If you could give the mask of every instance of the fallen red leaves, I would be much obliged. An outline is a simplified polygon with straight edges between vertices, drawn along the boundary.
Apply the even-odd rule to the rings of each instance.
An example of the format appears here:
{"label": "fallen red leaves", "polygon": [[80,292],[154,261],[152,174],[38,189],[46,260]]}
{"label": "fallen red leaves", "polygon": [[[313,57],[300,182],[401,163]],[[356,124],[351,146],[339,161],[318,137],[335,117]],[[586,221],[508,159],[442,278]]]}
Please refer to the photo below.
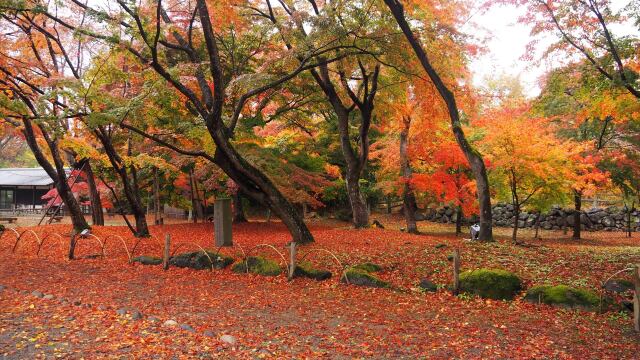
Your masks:
{"label": "fallen red leaves", "polygon": [[[590,239],[583,243],[543,240],[534,248],[515,247],[505,242],[486,244],[464,242],[444,232],[444,226],[430,228],[443,234],[413,236],[393,230],[372,229],[359,231],[323,225],[311,226],[317,243],[301,248],[301,256],[315,248],[329,249],[345,264],[371,261],[385,266],[380,276],[393,284],[394,289],[368,289],[339,284],[336,278],[323,282],[301,279],[288,282],[284,276],[274,278],[234,274],[229,270],[209,272],[172,268],[165,273],[161,268],[127,264],[127,255],[122,243],[113,236],[106,241],[106,259],[63,260],[66,244],[45,244],[39,258],[34,256],[38,243],[33,235],[23,238],[14,255],[10,255],[16,237],[5,233],[0,240],[0,284],[10,287],[0,293],[0,353],[12,357],[38,354],[95,357],[130,355],[137,358],[178,356],[184,358],[231,357],[308,358],[344,356],[398,358],[420,355],[432,358],[635,358],[640,348],[639,337],[632,332],[631,321],[604,314],[560,310],[518,301],[506,302],[458,298],[443,290],[431,295],[412,290],[421,277],[428,277],[440,285],[450,283],[450,263],[445,259],[455,246],[461,248],[463,268],[498,267],[517,272],[527,283],[561,282],[595,289],[611,273],[629,263],[640,263],[640,251],[632,244],[639,239],[625,240],[622,234],[585,234]],[[178,252],[197,249],[196,244],[211,249],[213,242],[212,224],[185,224],[151,228],[156,238],[142,240],[134,254],[161,255],[163,233],[171,233],[174,248],[185,243]],[[234,241],[246,252],[258,244],[270,243],[287,255],[283,246],[291,239],[281,224],[250,223],[234,227]],[[124,227],[95,228],[94,233],[102,241],[112,235],[122,236],[131,251],[135,241]],[[340,266],[325,252],[313,252],[307,259],[338,274]],[[166,328],[150,321],[149,316],[191,325],[196,332]],[[78,249],[79,257],[101,252],[97,240],[82,239]],[[118,308],[138,309],[146,318],[138,322],[114,313]],[[51,232],[64,234],[71,229],[64,224],[34,229],[39,237]],[[55,300],[43,300],[29,295],[34,289],[55,296]],[[223,334],[233,335],[239,342],[235,345],[226,345],[218,339]],[[255,252],[278,260],[279,256],[272,249],[261,248]],[[242,252],[238,247],[222,251],[239,259]],[[92,307],[72,305],[75,300]],[[59,298],[72,302],[61,305]],[[208,329],[214,337],[203,335]]]}

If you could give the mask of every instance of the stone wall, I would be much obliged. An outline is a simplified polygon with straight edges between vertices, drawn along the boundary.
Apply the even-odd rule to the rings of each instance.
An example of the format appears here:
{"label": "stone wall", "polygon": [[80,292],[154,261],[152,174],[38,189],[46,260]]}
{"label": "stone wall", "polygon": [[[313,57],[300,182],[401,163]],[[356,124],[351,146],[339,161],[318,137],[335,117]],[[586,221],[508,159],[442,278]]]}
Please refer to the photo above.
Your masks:
{"label": "stone wall", "polygon": [[[591,209],[581,212],[581,225],[584,230],[627,231],[627,212],[622,208],[608,207]],[[540,228],[548,230],[559,230],[565,228],[572,228],[574,220],[574,210],[554,207],[548,212],[540,215]],[[428,209],[423,213],[419,214],[418,219],[442,223],[456,223],[456,209],[446,206],[438,209]],[[513,204],[495,204],[493,208],[493,221],[495,226],[512,227],[515,220]],[[530,212],[524,211],[519,214],[519,228],[535,228],[537,214]],[[635,210],[631,212],[632,218],[632,231],[640,231],[640,211]],[[477,216],[463,219],[464,224],[477,223]]]}

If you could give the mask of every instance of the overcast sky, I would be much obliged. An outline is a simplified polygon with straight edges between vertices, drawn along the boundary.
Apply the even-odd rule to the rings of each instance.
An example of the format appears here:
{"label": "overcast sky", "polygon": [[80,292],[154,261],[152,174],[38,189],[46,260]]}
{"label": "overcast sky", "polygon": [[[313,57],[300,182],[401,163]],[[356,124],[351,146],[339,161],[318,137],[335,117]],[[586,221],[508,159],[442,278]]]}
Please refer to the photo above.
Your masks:
{"label": "overcast sky", "polygon": [[[489,51],[472,62],[471,69],[474,75],[474,83],[481,86],[484,79],[502,73],[515,76],[519,76],[528,96],[535,96],[539,94],[539,79],[548,70],[554,67],[553,62],[548,61],[538,64],[521,59],[526,50],[526,46],[531,40],[530,27],[517,22],[518,18],[524,13],[524,9],[513,6],[497,6],[484,13],[479,13],[473,16],[471,21],[465,26],[464,31],[479,36],[491,36],[486,45]],[[612,9],[617,10],[629,3],[630,0],[612,0]],[[639,33],[636,27],[630,26],[624,29],[615,29],[618,33],[623,32],[630,33]],[[551,34],[548,43],[553,39],[554,34]],[[483,31],[483,27],[488,31]]]}

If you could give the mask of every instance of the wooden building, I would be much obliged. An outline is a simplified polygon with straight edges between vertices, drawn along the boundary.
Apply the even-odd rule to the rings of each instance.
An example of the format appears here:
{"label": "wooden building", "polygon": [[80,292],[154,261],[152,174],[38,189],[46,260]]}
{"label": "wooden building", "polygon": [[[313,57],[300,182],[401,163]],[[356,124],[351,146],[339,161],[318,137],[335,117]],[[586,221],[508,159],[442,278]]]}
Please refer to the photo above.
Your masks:
{"label": "wooden building", "polygon": [[15,210],[37,210],[42,208],[47,202],[41,199],[48,191],[54,187],[54,182],[42,168],[0,168],[0,211]]}

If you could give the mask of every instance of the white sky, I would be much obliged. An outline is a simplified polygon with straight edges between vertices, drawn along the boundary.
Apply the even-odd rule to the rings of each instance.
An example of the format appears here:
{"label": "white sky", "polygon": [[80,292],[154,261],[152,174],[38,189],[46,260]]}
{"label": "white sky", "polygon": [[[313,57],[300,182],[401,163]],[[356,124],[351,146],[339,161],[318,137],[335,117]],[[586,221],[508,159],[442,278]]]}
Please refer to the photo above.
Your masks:
{"label": "white sky", "polygon": [[[474,76],[474,84],[480,87],[486,77],[494,77],[501,74],[505,74],[519,77],[527,95],[532,96],[538,95],[540,91],[540,77],[555,66],[552,60],[542,62],[538,64],[532,61],[521,60],[526,50],[526,46],[531,40],[529,26],[518,23],[518,18],[524,13],[524,9],[513,6],[495,6],[487,12],[474,15],[469,23],[465,26],[464,31],[479,37],[490,37],[486,43],[488,52],[473,61],[471,65],[471,69]],[[634,0],[612,0],[612,9],[617,10]],[[615,29],[618,36],[621,32],[638,34],[638,29],[630,25],[627,29]],[[546,47],[556,36],[551,33],[549,41],[541,43],[540,48]],[[539,59],[539,56],[534,56],[534,59]]]}

